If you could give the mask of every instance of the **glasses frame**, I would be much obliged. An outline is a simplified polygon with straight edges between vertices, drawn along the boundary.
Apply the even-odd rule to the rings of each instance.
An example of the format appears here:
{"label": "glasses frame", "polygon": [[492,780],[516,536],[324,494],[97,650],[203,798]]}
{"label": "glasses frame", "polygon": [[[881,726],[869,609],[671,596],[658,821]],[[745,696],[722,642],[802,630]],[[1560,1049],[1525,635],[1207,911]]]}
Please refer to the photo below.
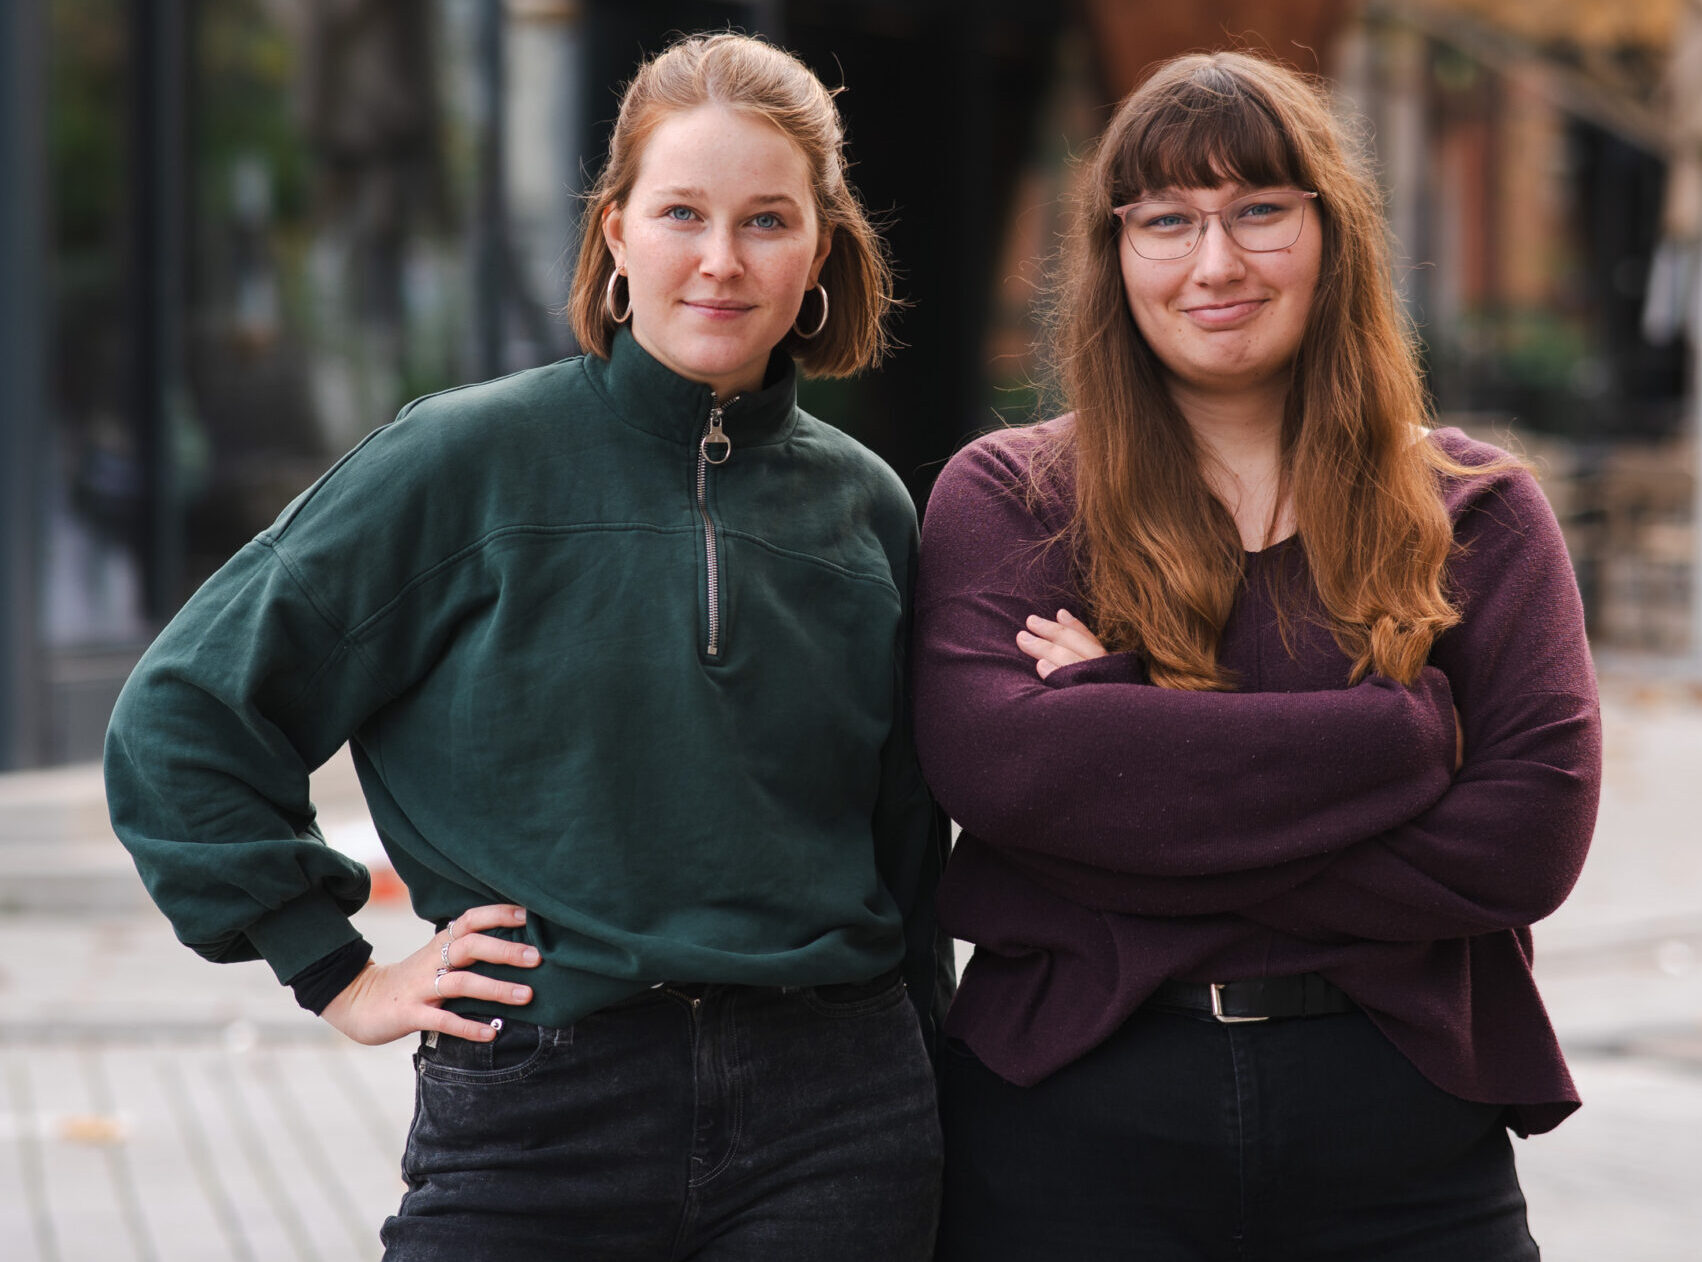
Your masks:
{"label": "glasses frame", "polygon": [[[1270,253],[1293,247],[1304,230],[1306,203],[1318,199],[1318,192],[1298,189],[1270,189],[1256,191],[1237,198],[1220,210],[1210,211],[1173,198],[1148,198],[1113,208],[1112,215],[1118,220],[1120,233],[1138,257],[1151,262],[1173,262],[1192,257],[1205,237],[1209,219],[1216,218],[1227,240],[1238,249],[1248,253]],[[1250,200],[1276,193],[1296,195],[1301,199],[1301,215],[1294,240],[1282,246],[1260,248],[1247,246],[1238,239],[1223,216],[1228,211]],[[1142,252],[1129,232],[1127,214],[1139,207],[1157,202],[1185,207],[1201,217],[1198,228],[1191,244],[1183,253],[1162,258],[1154,258]]]}

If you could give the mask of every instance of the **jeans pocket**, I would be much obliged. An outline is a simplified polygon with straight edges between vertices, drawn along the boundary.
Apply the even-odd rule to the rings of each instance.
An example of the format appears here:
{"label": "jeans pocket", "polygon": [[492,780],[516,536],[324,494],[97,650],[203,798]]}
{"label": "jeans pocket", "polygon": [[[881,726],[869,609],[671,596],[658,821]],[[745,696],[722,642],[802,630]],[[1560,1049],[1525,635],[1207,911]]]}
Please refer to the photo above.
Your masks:
{"label": "jeans pocket", "polygon": [[539,1068],[548,1058],[556,1043],[555,1031],[526,1022],[509,1020],[490,1042],[479,1042],[439,1033],[434,1041],[423,1042],[417,1055],[419,1074],[424,1077],[446,1082],[494,1085],[521,1080]]}
{"label": "jeans pocket", "polygon": [[812,1011],[825,1016],[857,1016],[880,1012],[904,1001],[908,989],[897,970],[869,982],[812,987],[800,992],[804,1002]]}

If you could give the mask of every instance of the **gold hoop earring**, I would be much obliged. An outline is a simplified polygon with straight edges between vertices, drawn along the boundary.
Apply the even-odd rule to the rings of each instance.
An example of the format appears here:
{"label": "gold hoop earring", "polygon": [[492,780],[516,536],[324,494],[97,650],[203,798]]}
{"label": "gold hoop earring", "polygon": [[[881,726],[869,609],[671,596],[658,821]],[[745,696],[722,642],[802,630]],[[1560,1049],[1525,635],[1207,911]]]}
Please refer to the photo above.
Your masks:
{"label": "gold hoop earring", "polygon": [[797,336],[805,340],[813,339],[824,330],[827,322],[829,309],[828,296],[825,286],[818,282],[813,289],[821,294],[822,310],[820,318],[815,328],[808,332],[799,329],[795,318],[792,330]]}
{"label": "gold hoop earring", "polygon": [[630,289],[629,284],[628,302],[624,313],[617,313],[615,307],[615,295],[616,285],[622,274],[619,270],[611,272],[605,291],[605,309],[610,319],[617,325],[624,324],[630,319],[632,312]]}

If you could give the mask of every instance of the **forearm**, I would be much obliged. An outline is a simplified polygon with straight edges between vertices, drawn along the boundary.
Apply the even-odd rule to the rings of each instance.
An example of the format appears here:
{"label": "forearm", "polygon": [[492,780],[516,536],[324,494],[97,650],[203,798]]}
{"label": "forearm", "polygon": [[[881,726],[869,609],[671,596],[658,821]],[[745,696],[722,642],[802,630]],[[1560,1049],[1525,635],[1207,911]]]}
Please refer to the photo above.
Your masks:
{"label": "forearm", "polygon": [[1578,877],[1594,828],[1600,783],[1601,731],[1594,677],[1577,590],[1558,527],[1545,501],[1527,475],[1513,473],[1482,486],[1456,488],[1458,553],[1450,577],[1464,616],[1461,623],[1438,640],[1432,656],[1453,678],[1465,729],[1465,761],[1450,791],[1425,815],[1349,849],[1309,881],[1247,913],[1252,920],[1304,937],[1352,936],[1376,940],[1419,941],[1468,936],[1528,926],[1558,908]]}
{"label": "forearm", "polygon": [[1547,717],[1535,726],[1539,734],[1521,757],[1477,758],[1467,764],[1453,790],[1421,818],[1350,848],[1304,882],[1244,912],[1250,920],[1299,937],[1317,939],[1345,936],[1388,941],[1418,941],[1467,936],[1529,926],[1555,911],[1578,878],[1593,831],[1599,786],[1600,730],[1593,699],[1549,695],[1540,700]]}
{"label": "forearm", "polygon": [[1150,875],[1113,871],[1031,851],[1003,849],[1006,863],[1040,888],[1092,910],[1127,915],[1167,918],[1236,914],[1263,904],[1305,883],[1328,866],[1330,855],[1313,856],[1262,868],[1195,876]]}
{"label": "forearm", "polygon": [[1412,819],[1447,791],[1454,749],[1452,706],[1446,679],[1429,670],[1412,690],[1376,677],[1353,688],[1307,693],[1191,693],[1129,683],[1039,681],[1014,644],[1008,650],[978,628],[976,615],[957,606],[924,612],[919,629],[917,735],[929,783],[954,820],[989,844],[1137,876],[1194,877],[1255,870],[1327,853]]}

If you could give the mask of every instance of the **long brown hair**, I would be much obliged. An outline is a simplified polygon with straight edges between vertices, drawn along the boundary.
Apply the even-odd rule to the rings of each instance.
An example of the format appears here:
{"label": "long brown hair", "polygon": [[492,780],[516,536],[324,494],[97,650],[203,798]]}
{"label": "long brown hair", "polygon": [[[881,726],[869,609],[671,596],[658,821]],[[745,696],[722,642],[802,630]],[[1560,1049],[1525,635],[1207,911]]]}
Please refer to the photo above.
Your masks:
{"label": "long brown hair", "polygon": [[1308,212],[1322,215],[1324,253],[1284,410],[1281,473],[1326,623],[1359,678],[1370,670],[1410,684],[1424,664],[1435,637],[1460,619],[1444,588],[1453,535],[1437,475],[1470,473],[1420,437],[1428,415],[1412,334],[1393,289],[1387,228],[1379,192],[1332,115],[1322,88],[1300,73],[1248,53],[1223,52],[1180,57],[1161,66],[1123,103],[1087,162],[1066,244],[1053,316],[1055,371],[1073,418],[1053,456],[1072,467],[1076,501],[1067,535],[1082,563],[1091,625],[1108,647],[1142,652],[1155,684],[1184,689],[1228,689],[1235,683],[1217,661],[1218,642],[1244,574],[1244,551],[1233,517],[1208,487],[1194,435],[1165,386],[1162,366],[1137,329],[1123,288],[1115,207],[1163,188],[1292,187],[1318,192]]}
{"label": "long brown hair", "polygon": [[[605,289],[615,266],[600,230],[606,212],[630,197],[648,139],[672,115],[709,105],[745,112],[770,122],[798,146],[808,161],[819,231],[832,234],[832,246],[819,278],[829,295],[828,319],[820,334],[808,340],[789,332],[781,344],[809,376],[844,376],[877,364],[889,345],[884,322],[893,305],[893,275],[883,244],[847,180],[843,129],[832,95],[801,60],[750,35],[725,32],[683,38],[644,64],[624,90],[607,160],[585,200],[577,264],[566,312],[583,350],[606,359],[616,328],[605,307]],[[805,299],[812,323],[817,305]]]}

